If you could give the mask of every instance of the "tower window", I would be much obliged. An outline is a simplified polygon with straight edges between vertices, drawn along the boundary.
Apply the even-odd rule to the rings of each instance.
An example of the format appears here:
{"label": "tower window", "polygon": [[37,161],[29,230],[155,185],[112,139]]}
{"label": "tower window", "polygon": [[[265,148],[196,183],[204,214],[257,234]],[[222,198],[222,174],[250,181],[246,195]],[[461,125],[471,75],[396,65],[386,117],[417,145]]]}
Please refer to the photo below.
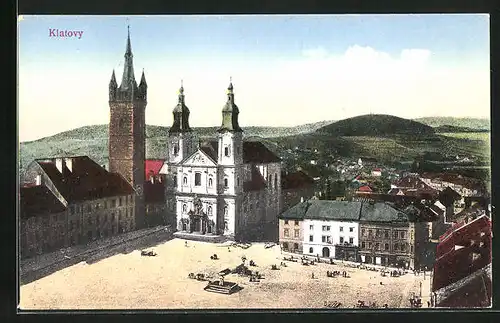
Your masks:
{"label": "tower window", "polygon": [[277,174],[275,174],[274,181],[274,188],[277,189],[277,185],[278,179],[277,178]]}
{"label": "tower window", "polygon": [[173,178],[173,183],[174,187],[177,187],[177,177],[175,174]]}
{"label": "tower window", "polygon": [[208,186],[211,187],[213,186],[213,182],[212,178],[209,178],[208,181]]}
{"label": "tower window", "polygon": [[229,155],[229,147],[225,147],[224,150],[224,154],[227,158]]}
{"label": "tower window", "polygon": [[201,186],[201,173],[197,173],[199,172],[195,173],[195,186]]}
{"label": "tower window", "polygon": [[182,212],[185,213],[186,213],[187,209],[187,205],[185,204],[183,204],[182,207]]}
{"label": "tower window", "polygon": [[237,178],[237,185],[239,188],[240,184],[240,180],[238,176]]}
{"label": "tower window", "polygon": [[187,181],[187,176],[184,176],[183,179],[183,184],[186,185],[187,185],[188,179]]}
{"label": "tower window", "polygon": [[224,209],[223,213],[224,211],[224,216],[227,216],[228,214],[228,207],[226,206],[225,205]]}
{"label": "tower window", "polygon": [[207,211],[208,215],[212,215],[212,207],[210,206],[208,206]]}
{"label": "tower window", "polygon": [[178,155],[179,151],[179,149],[177,145],[174,145],[173,149],[173,153],[176,157]]}
{"label": "tower window", "polygon": [[228,188],[228,180],[226,177],[224,180],[224,187],[227,188]]}

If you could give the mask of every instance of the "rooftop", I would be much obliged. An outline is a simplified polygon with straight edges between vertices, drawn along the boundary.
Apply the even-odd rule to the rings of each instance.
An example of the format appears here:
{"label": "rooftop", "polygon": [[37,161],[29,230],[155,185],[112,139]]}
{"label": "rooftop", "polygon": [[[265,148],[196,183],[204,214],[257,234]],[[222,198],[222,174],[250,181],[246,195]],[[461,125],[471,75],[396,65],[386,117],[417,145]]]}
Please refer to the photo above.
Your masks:
{"label": "rooftop", "polygon": [[21,218],[26,219],[33,216],[35,216],[63,212],[66,208],[61,201],[57,199],[55,195],[44,185],[37,186],[20,187],[20,214]]}

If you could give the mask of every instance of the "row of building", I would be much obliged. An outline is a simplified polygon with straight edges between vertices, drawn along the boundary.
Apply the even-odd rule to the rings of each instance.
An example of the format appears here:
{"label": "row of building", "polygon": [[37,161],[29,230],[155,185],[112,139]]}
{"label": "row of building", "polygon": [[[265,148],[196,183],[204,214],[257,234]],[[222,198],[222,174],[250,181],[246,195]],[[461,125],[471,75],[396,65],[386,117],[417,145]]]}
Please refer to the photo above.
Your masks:
{"label": "row of building", "polygon": [[282,250],[309,255],[382,265],[389,265],[414,268],[419,262],[418,256],[429,240],[428,222],[419,219],[398,209],[389,203],[381,202],[331,201],[311,199],[307,201],[300,203],[281,214],[279,223],[280,243]]}

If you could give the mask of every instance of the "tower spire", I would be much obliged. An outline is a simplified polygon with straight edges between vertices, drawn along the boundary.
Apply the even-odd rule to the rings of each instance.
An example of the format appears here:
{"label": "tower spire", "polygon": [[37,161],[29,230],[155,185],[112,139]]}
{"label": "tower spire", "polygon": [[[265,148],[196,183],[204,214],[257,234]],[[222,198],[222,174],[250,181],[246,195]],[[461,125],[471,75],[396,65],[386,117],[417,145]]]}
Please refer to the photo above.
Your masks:
{"label": "tower spire", "polygon": [[131,48],[130,33],[130,25],[127,26],[128,31],[126,49],[125,56],[124,54],[125,59],[124,70],[120,87],[121,90],[126,90],[131,87],[135,88],[137,85],[135,78],[133,66],[133,56]]}

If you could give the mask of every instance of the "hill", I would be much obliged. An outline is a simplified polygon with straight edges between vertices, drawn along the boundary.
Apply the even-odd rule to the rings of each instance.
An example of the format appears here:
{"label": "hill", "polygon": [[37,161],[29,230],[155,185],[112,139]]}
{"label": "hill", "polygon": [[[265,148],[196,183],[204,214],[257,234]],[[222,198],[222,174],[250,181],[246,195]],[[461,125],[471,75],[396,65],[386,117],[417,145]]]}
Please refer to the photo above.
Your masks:
{"label": "hill", "polygon": [[427,125],[411,120],[401,118],[389,115],[362,115],[338,121],[320,128],[316,132],[336,136],[382,136],[399,134],[420,135],[427,135],[434,134],[433,128]]}
{"label": "hill", "polygon": [[489,119],[481,118],[467,118],[445,117],[424,117],[415,119],[413,120],[423,123],[432,127],[446,126],[463,127],[472,129],[485,130],[490,130],[491,123]]}
{"label": "hill", "polygon": [[467,127],[458,126],[446,125],[440,125],[442,126],[438,126],[434,127],[435,132],[438,133],[472,133],[485,132],[489,132],[489,130],[487,129],[475,129]]}

